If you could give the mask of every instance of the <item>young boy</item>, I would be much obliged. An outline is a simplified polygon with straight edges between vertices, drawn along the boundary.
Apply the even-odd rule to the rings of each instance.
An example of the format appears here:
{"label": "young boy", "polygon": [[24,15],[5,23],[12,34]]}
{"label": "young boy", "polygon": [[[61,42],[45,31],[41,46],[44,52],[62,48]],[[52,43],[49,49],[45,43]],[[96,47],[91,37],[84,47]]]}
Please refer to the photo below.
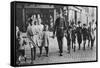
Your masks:
{"label": "young boy", "polygon": [[78,21],[78,27],[76,29],[77,40],[79,47],[78,49],[80,50],[82,41],[82,30],[81,23],[82,22]]}
{"label": "young boy", "polygon": [[83,24],[82,34],[83,38],[83,43],[84,47],[83,45],[83,50],[85,50],[85,46],[87,37],[87,31],[88,31],[86,27],[86,24]]}
{"label": "young boy", "polygon": [[70,49],[71,39],[71,30],[70,32],[71,27],[69,26],[67,31],[67,35],[65,36],[67,40],[67,48],[68,46],[67,50],[68,48],[68,53],[70,53]]}
{"label": "young boy", "polygon": [[75,43],[76,39],[76,33],[75,24],[74,26],[73,24],[71,33],[72,45],[72,50],[74,48],[76,41]]}

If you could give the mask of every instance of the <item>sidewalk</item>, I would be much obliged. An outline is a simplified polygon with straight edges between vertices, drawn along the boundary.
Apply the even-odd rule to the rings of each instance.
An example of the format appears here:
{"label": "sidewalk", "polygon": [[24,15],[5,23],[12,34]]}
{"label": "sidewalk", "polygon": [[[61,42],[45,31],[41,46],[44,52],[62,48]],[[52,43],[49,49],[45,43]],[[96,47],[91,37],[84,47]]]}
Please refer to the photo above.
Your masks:
{"label": "sidewalk", "polygon": [[[69,62],[84,61],[89,61],[96,60],[96,46],[94,46],[93,50],[89,49],[91,48],[87,46],[87,43],[86,45],[86,49],[84,52],[82,48],[83,48],[83,44],[81,44],[81,50],[78,50],[78,45],[76,42],[76,52],[74,52],[71,48],[71,51],[69,55],[67,52],[67,41],[65,37],[64,36],[63,43],[64,43],[63,46],[63,56],[59,56],[58,50],[59,52],[58,47],[58,45],[56,37],[54,39],[52,38],[49,39],[50,44],[49,47],[49,57],[46,57],[45,54],[45,50],[43,47],[43,53],[41,57],[37,57],[39,56],[39,50],[37,47],[36,52],[37,50],[36,61],[35,59],[34,64],[41,64],[54,63]],[[29,49],[28,51],[27,49],[26,54],[28,57],[32,57],[29,55],[31,54]],[[49,34],[52,36],[52,33]]]}

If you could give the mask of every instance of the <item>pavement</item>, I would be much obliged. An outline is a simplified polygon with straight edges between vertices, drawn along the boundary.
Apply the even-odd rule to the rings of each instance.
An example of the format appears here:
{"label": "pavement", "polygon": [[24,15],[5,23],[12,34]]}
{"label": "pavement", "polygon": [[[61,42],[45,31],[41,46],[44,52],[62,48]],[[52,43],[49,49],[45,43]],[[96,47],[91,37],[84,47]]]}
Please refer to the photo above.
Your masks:
{"label": "pavement", "polygon": [[[70,54],[66,53],[68,52],[67,49],[67,41],[65,37],[63,39],[63,56],[59,56],[59,52],[57,38],[55,37],[54,39],[50,37],[49,42],[50,42],[49,47],[49,55],[47,58],[45,55],[45,49],[43,49],[43,53],[41,57],[37,57],[39,56],[39,48],[36,48],[37,53],[36,54],[36,60],[34,60],[34,64],[41,64],[56,63],[70,62],[74,62],[87,61],[92,61],[96,60],[96,41],[95,39],[95,43],[92,51],[90,48],[90,47],[87,46],[87,42],[86,44],[86,48],[85,52],[82,48],[83,48],[83,41],[81,45],[81,49],[82,50],[78,50],[78,45],[76,42],[76,51],[74,52],[72,48]],[[31,52],[29,47],[25,52],[26,56],[30,58],[26,60],[28,61],[26,62],[24,63],[27,64],[29,63],[30,65]],[[52,36],[52,33],[50,33],[50,36]]]}

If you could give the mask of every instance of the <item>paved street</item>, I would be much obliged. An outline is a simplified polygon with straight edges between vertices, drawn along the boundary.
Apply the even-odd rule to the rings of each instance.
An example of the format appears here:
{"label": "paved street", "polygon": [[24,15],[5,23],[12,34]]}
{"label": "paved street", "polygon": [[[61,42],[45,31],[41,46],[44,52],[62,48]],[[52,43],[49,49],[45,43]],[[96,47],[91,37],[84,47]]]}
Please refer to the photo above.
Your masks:
{"label": "paved street", "polygon": [[[65,37],[64,36],[63,43],[64,43],[63,46],[63,56],[59,56],[59,51],[58,53],[59,49],[58,51],[58,45],[56,37],[54,39],[52,38],[49,39],[50,44],[49,47],[49,57],[46,57],[45,54],[45,49],[43,49],[43,53],[41,57],[37,57],[39,56],[39,51],[38,47],[37,50],[36,61],[35,59],[34,64],[41,64],[54,63],[69,62],[84,61],[89,61],[96,60],[96,43],[92,51],[90,48],[90,47],[87,46],[87,44],[86,44],[86,48],[85,52],[82,48],[83,46],[81,43],[81,50],[78,50],[78,45],[76,42],[76,52],[74,52],[71,48],[71,51],[69,55],[67,52],[67,42]],[[26,48],[28,49],[24,52],[26,52],[26,56],[28,57],[32,57],[29,55],[31,54],[30,49],[31,48]],[[28,64],[29,62],[29,58],[27,62]]]}

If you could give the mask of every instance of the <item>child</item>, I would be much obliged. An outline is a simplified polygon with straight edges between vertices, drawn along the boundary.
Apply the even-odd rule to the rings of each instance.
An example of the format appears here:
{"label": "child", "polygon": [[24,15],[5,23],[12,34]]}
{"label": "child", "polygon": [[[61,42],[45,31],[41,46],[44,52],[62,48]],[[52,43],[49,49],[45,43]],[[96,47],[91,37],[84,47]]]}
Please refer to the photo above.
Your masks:
{"label": "child", "polygon": [[82,30],[81,23],[82,22],[78,21],[78,27],[76,29],[77,40],[79,47],[78,49],[80,50],[82,41]]}
{"label": "child", "polygon": [[34,63],[33,60],[35,60],[36,54],[36,47],[31,43],[33,42],[29,42],[29,43],[31,50],[31,63],[33,64]]}
{"label": "child", "polygon": [[[74,25],[72,28],[71,34],[72,42],[72,50],[74,48],[76,41],[75,43],[76,39],[76,30]],[[74,47],[73,45],[74,43]]]}
{"label": "child", "polygon": [[45,25],[44,32],[44,38],[43,42],[44,40],[44,45],[46,52],[46,56],[48,57],[49,45],[49,36],[48,29],[48,25]]}
{"label": "child", "polygon": [[70,53],[70,49],[71,39],[71,35],[70,31],[71,27],[69,26],[67,31],[67,35],[65,35],[65,36],[67,40],[67,45],[68,53]]}
{"label": "child", "polygon": [[[42,54],[42,48],[45,47],[46,53],[47,58],[48,57],[49,47],[49,40],[48,29],[48,25],[45,25],[44,27],[44,31],[43,32],[41,45],[39,48],[40,48],[40,57]],[[40,39],[40,41],[41,41],[41,40]]]}
{"label": "child", "polygon": [[25,45],[27,45],[27,43],[24,39],[21,45],[20,43],[20,49],[19,50],[20,54],[19,58],[20,64],[22,60],[25,60],[26,63],[26,61],[25,50]]}
{"label": "child", "polygon": [[87,33],[86,24],[83,24],[82,34],[83,38],[83,43],[84,47],[83,45],[83,50],[85,50],[85,46],[87,37]]}

